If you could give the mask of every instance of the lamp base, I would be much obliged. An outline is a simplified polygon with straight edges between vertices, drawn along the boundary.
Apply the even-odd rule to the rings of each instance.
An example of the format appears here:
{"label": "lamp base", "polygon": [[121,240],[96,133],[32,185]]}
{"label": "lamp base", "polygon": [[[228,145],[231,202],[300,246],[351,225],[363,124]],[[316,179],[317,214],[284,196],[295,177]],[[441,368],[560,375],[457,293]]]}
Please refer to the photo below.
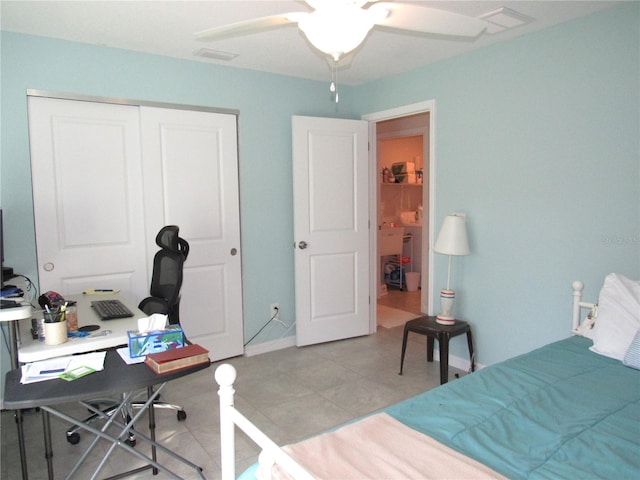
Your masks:
{"label": "lamp base", "polygon": [[454,325],[455,323],[455,318],[451,316],[447,316],[442,314],[438,314],[436,317],[436,322],[443,325]]}
{"label": "lamp base", "polygon": [[455,325],[455,317],[451,313],[455,296],[455,291],[447,289],[443,289],[440,293],[440,297],[441,311],[436,317],[436,322],[443,325]]}

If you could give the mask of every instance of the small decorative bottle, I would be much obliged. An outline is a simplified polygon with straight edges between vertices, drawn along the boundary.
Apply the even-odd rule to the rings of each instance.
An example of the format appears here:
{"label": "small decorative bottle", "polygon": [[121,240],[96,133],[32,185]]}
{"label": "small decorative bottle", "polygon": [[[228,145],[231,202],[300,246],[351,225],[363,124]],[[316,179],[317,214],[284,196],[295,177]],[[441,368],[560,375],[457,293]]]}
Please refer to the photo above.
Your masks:
{"label": "small decorative bottle", "polygon": [[382,171],[382,183],[389,183],[389,176],[390,172],[388,168],[386,166]]}
{"label": "small decorative bottle", "polygon": [[75,304],[70,304],[67,308],[65,312],[65,318],[67,322],[67,331],[74,332],[78,330],[78,323],[77,308]]}

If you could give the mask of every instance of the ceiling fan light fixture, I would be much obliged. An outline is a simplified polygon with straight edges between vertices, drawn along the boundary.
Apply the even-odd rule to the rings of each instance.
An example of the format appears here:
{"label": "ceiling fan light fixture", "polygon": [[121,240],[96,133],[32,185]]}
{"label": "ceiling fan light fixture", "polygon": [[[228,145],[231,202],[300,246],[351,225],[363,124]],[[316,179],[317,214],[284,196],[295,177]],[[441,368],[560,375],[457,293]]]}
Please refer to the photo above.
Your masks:
{"label": "ceiling fan light fixture", "polygon": [[330,55],[337,61],[345,54],[351,51],[360,45],[374,25],[374,19],[368,11],[349,5],[336,4],[325,7],[307,15],[298,22],[299,27],[313,46],[323,52]]}

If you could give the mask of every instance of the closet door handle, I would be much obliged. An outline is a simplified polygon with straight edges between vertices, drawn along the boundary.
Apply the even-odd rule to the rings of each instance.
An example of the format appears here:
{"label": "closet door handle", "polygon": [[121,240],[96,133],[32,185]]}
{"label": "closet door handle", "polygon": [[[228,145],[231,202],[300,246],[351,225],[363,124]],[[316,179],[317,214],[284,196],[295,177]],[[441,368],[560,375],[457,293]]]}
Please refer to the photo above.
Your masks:
{"label": "closet door handle", "polygon": [[302,241],[298,243],[298,247],[302,250],[306,249],[308,246],[308,244],[304,241]]}

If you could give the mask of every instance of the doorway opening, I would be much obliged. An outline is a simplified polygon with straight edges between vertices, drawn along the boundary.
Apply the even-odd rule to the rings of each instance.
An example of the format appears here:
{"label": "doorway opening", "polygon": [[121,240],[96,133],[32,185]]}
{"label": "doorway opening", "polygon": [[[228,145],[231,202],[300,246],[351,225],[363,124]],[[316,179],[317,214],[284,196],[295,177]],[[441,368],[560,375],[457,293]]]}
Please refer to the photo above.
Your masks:
{"label": "doorway opening", "polygon": [[423,203],[424,173],[425,165],[428,171],[429,153],[428,147],[429,139],[429,111],[417,114],[376,122],[377,159],[375,168],[380,175],[377,204],[378,208],[377,224],[380,233],[377,256],[381,259],[377,273],[378,280],[377,303],[377,325],[388,328],[401,325],[409,319],[421,314],[423,230],[424,207]]}
{"label": "doorway opening", "polygon": [[432,282],[432,253],[430,247],[433,241],[433,227],[435,163],[433,138],[435,101],[428,101],[362,117],[370,122],[370,162],[372,174],[372,183],[370,191],[371,245],[371,270],[372,274],[371,297],[372,332],[379,326],[386,328],[403,325],[406,321],[420,315],[431,314]]}

